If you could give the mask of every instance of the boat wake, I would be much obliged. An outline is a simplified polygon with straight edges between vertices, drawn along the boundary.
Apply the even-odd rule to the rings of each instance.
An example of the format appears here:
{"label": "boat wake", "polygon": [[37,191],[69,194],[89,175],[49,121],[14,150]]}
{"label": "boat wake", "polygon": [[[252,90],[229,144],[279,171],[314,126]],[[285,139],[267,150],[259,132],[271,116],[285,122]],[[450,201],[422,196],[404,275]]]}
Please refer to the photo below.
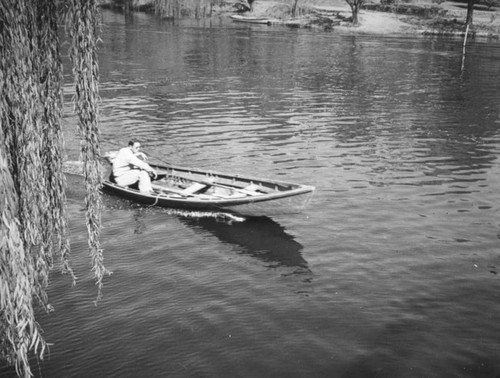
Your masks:
{"label": "boat wake", "polygon": [[230,213],[224,212],[196,211],[185,210],[175,209],[161,209],[166,213],[170,215],[174,215],[187,218],[212,218],[218,220],[230,222],[244,222],[247,218]]}

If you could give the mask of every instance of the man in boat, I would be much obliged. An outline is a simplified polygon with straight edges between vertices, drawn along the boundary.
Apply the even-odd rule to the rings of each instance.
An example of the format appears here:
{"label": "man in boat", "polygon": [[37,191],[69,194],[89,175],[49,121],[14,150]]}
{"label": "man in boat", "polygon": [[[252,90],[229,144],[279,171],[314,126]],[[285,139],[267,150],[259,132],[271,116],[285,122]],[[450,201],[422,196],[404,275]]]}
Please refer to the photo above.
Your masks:
{"label": "man in boat", "polygon": [[152,191],[151,179],[150,174],[152,174],[156,179],[157,173],[151,166],[141,159],[147,160],[146,154],[139,152],[141,146],[139,142],[134,141],[130,141],[127,147],[121,148],[112,162],[113,168],[113,177],[116,183],[121,186],[129,186],[138,182],[139,189],[141,193],[151,193]]}

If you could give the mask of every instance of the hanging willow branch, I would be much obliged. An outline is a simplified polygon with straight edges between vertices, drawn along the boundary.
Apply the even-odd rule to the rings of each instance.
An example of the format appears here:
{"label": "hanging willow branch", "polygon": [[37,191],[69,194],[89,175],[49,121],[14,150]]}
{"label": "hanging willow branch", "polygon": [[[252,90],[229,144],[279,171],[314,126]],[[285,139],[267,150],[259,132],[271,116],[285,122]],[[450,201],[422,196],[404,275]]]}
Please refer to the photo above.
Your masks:
{"label": "hanging willow branch", "polygon": [[[64,182],[61,174],[54,174],[52,168],[44,168],[54,155],[60,155],[62,148],[60,144],[60,123],[61,105],[60,101],[50,105],[54,92],[46,89],[41,83],[61,71],[60,62],[51,58],[40,41],[47,37],[47,43],[54,43],[46,29],[41,29],[38,14],[41,8],[26,0],[3,0],[0,4],[0,66],[1,70],[0,95],[0,168],[1,172],[0,193],[0,210],[1,214],[0,245],[1,274],[0,279],[0,323],[1,357],[15,366],[19,376],[31,376],[27,353],[32,350],[42,358],[46,346],[35,318],[33,305],[35,301],[48,311],[50,308],[46,291],[54,257],[59,253],[67,257],[67,251],[60,247],[67,244],[64,211]],[[44,145],[51,138],[52,155],[46,156]],[[54,113],[50,118],[44,116],[44,110]],[[55,205],[59,209],[49,209]],[[50,127],[51,133],[45,132]],[[44,60],[45,53],[49,59]],[[47,4],[38,3],[41,7]]]}
{"label": "hanging willow branch", "polygon": [[92,268],[98,289],[98,301],[101,297],[102,281],[104,274],[109,273],[104,266],[102,249],[100,243],[101,213],[102,204],[99,190],[102,184],[99,160],[100,155],[98,125],[98,105],[99,101],[98,76],[97,44],[99,40],[99,28],[97,4],[95,0],[69,0],[71,12],[68,19],[68,29],[72,42],[70,56],[73,62],[73,72],[75,79],[75,109],[79,119],[79,128],[81,135],[81,159],[84,164],[84,172],[86,187],[87,224],[89,236],[89,245],[92,264]]}
{"label": "hanging willow branch", "polygon": [[1,176],[0,187],[0,216],[2,220],[2,226],[0,230],[0,288],[1,292],[0,299],[0,356],[9,363],[14,365],[19,376],[30,376],[31,374],[28,358],[28,353],[31,348],[42,357],[46,344],[40,333],[39,327],[35,320],[32,297],[33,289],[34,266],[26,263],[31,260],[23,245],[23,238],[17,216],[19,208],[13,180],[8,167],[7,160],[2,150],[0,150],[0,172]]}
{"label": "hanging willow branch", "polygon": [[[60,251],[61,266],[64,273],[70,273],[75,283],[75,278],[69,264],[69,241],[67,237],[65,179],[63,172],[63,142],[61,125],[63,102],[61,85],[63,81],[62,66],[60,55],[57,22],[57,8],[54,0],[38,0],[38,17],[37,21],[38,41],[38,47],[40,51],[45,51],[44,55],[38,53],[39,80],[39,96],[42,107],[41,112],[42,128],[41,132],[42,144],[42,170],[45,178],[43,188],[47,199],[45,213],[45,223],[42,250],[46,253],[51,250]],[[52,222],[51,219],[60,219],[60,222]]]}
{"label": "hanging willow branch", "polygon": [[[59,256],[63,271],[73,274],[68,265],[69,245],[67,237],[65,182],[62,170],[63,145],[61,125],[62,105],[62,67],[60,57],[57,24],[56,0],[1,0],[0,5],[0,278],[0,358],[15,366],[18,376],[31,377],[28,355],[32,352],[42,359],[46,345],[34,316],[34,304],[41,305],[47,312],[51,309],[46,291],[55,258]],[[101,201],[99,193],[100,183],[98,128],[98,71],[96,50],[98,25],[95,1],[71,0],[67,9],[72,41],[71,55],[73,60],[76,89],[75,107],[79,117],[82,138],[81,153],[85,166],[87,221],[92,264],[98,287],[98,299],[101,292],[103,274],[107,272],[103,265],[102,251],[99,240]]]}

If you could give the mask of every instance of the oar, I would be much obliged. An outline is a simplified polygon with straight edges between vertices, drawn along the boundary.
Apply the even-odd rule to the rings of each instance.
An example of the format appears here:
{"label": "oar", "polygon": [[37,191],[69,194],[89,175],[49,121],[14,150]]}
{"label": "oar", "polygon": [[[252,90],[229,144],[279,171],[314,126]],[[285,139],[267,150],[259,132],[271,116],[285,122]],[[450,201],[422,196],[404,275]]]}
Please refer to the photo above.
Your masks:
{"label": "oar", "polygon": [[[190,181],[200,183],[207,185],[214,186],[226,189],[235,191],[249,196],[253,196],[262,194],[255,191],[249,191],[244,189],[218,183],[213,181],[209,179],[199,180],[193,179],[189,179]],[[173,167],[173,164],[157,157],[153,155],[148,155],[153,159],[168,166]],[[160,170],[156,170],[157,177],[153,180],[157,180],[166,176],[169,175],[169,172],[162,171]],[[186,193],[183,194],[179,193],[177,194],[186,195]]]}
{"label": "oar", "polygon": [[[261,195],[263,193],[261,193],[254,191],[245,190],[245,189],[219,183],[216,182],[208,178],[200,180],[190,178],[187,179],[193,182],[204,184],[208,186],[213,186],[222,188],[235,191],[249,196]],[[163,172],[159,171],[158,173],[157,171],[158,176],[162,175],[166,175],[165,176],[169,174],[168,172]]]}
{"label": "oar", "polygon": [[152,184],[153,189],[155,189],[159,191],[163,191],[172,193],[177,194],[184,197],[190,197],[194,198],[198,197],[199,198],[212,199],[213,197],[227,199],[231,197],[222,196],[217,194],[196,194],[186,193],[182,190],[180,190],[172,188],[165,187],[160,185]]}
{"label": "oar", "polygon": [[186,197],[193,197],[196,195],[185,193],[183,193],[182,190],[179,190],[172,188],[165,187],[160,185],[152,184],[152,188],[158,190],[162,191],[169,192],[180,195]]}
{"label": "oar", "polygon": [[233,190],[242,193],[246,195],[253,196],[262,194],[255,191],[253,191],[245,190],[244,188],[240,188],[222,184],[213,181],[209,179],[208,179],[200,181],[200,182],[207,185],[211,185],[230,190]]}
{"label": "oar", "polygon": [[[263,194],[258,192],[246,190],[244,189],[218,183],[213,181],[208,178],[202,180],[198,180],[189,178],[190,181],[207,185],[214,186],[238,192],[248,196],[253,196]],[[156,170],[156,177],[151,180],[156,181],[169,175],[169,172],[158,170]],[[153,159],[170,167],[174,166],[173,164],[157,157],[153,155],[148,155]],[[182,191],[177,191],[174,189],[168,189],[164,187],[160,187],[164,189],[162,190],[167,190],[173,193],[177,193],[177,194],[185,196],[189,196],[189,193],[182,193]]]}

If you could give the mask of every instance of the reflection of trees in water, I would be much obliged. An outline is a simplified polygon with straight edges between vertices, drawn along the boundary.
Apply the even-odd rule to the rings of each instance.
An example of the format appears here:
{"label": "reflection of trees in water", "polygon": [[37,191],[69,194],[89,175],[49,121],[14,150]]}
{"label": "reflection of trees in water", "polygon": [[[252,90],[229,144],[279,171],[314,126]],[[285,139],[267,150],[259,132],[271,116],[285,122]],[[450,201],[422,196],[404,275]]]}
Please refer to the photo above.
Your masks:
{"label": "reflection of trees in water", "polygon": [[481,52],[474,53],[465,76],[460,75],[460,54],[454,52],[458,45],[454,42],[419,40],[403,41],[395,39],[382,46],[379,42],[353,36],[351,41],[352,45],[336,58],[339,68],[323,78],[324,85],[330,87],[332,93],[337,93],[332,100],[332,113],[337,119],[330,119],[323,131],[340,142],[339,149],[349,161],[354,155],[355,165],[369,165],[375,175],[384,171],[399,172],[421,171],[425,176],[434,176],[478,172],[489,167],[495,159],[495,146],[486,140],[498,133],[497,121],[499,116],[498,97],[500,91],[499,80],[492,80],[491,75],[500,76],[499,70],[490,68],[491,49],[484,48],[483,54],[490,54],[480,58]]}
{"label": "reflection of trees in water", "polygon": [[[224,243],[236,245],[242,248],[242,253],[253,257],[265,263],[265,267],[278,268],[293,268],[292,274],[302,274],[311,273],[307,261],[302,257],[302,253],[303,246],[294,239],[294,237],[287,233],[285,228],[270,218],[264,217],[259,217],[249,218],[242,222],[233,222],[229,223],[221,221],[211,217],[204,217],[200,218],[181,218],[182,222],[194,227],[198,227],[211,233]],[[310,281],[310,277],[303,280]]]}
{"label": "reflection of trees in water", "polygon": [[[338,157],[339,164],[362,165],[376,175],[383,171],[404,176],[405,171],[416,171],[429,176],[442,174],[443,160],[449,160],[460,169],[481,169],[492,164],[494,144],[484,140],[497,132],[499,84],[498,48],[473,43],[469,48],[464,75],[460,74],[462,51],[460,41],[449,40],[312,34],[292,32],[270,33],[260,28],[236,27],[229,32],[224,28],[199,27],[184,29],[163,21],[151,28],[152,18],[142,15],[108,32],[117,42],[104,46],[101,62],[106,83],[116,81],[115,74],[126,84],[144,84],[144,88],[135,86],[109,92],[110,121],[105,132],[119,136],[125,128],[152,145],[168,143],[177,146],[175,154],[185,160],[194,159],[186,153],[201,155],[192,145],[194,140],[214,157],[214,139],[233,152],[224,155],[242,155],[266,148],[272,155],[280,140],[297,151],[304,140],[314,146],[315,154],[321,157]],[[105,12],[111,22],[120,16]],[[134,32],[140,27],[154,33]],[[132,100],[140,101],[139,107]]]}

